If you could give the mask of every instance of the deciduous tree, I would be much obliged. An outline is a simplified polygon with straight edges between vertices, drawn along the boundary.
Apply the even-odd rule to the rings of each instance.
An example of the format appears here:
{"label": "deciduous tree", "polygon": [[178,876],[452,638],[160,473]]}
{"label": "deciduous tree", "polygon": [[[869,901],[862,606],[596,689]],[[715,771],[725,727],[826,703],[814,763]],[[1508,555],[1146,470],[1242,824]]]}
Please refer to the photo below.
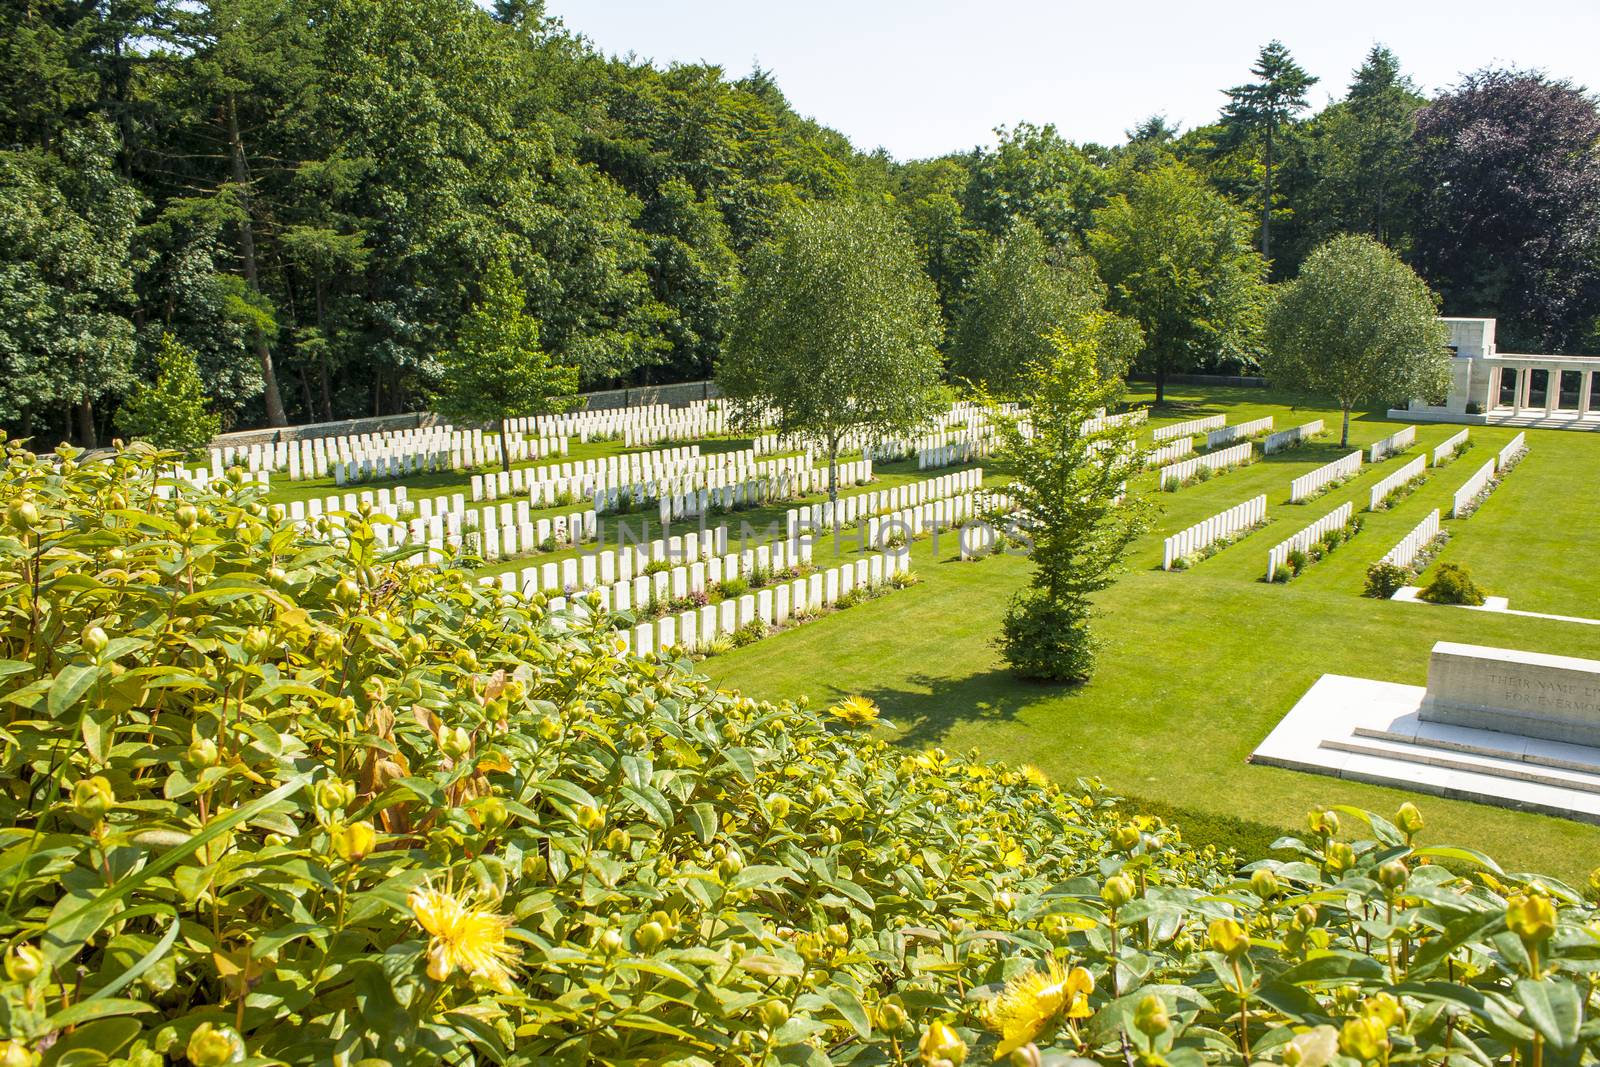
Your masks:
{"label": "deciduous tree", "polygon": [[1448,331],[1438,319],[1438,297],[1394,252],[1365,235],[1345,235],[1328,240],[1307,258],[1297,278],[1279,288],[1268,312],[1263,365],[1275,384],[1333,398],[1343,410],[1341,446],[1348,446],[1350,413],[1358,405],[1370,402],[1392,402],[1440,396],[1449,383]]}
{"label": "deciduous tree", "polygon": [[750,424],[772,416],[778,431],[816,441],[828,458],[830,500],[838,495],[838,458],[842,444],[855,435],[882,436],[911,431],[938,408],[941,361],[937,346],[941,333],[936,294],[922,269],[910,238],[886,207],[848,201],[792,209],[779,219],[773,239],[753,256],[717,378],[737,420]]}

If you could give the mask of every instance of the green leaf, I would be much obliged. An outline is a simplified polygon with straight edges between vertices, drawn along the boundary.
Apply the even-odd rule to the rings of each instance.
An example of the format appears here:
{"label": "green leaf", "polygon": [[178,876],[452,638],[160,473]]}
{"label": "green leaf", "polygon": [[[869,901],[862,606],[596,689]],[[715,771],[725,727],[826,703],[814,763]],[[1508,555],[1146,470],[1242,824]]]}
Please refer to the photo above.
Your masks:
{"label": "green leaf", "polygon": [[97,666],[75,664],[62,668],[50,684],[46,706],[47,713],[54,718],[59,718],[77,703],[101,675],[103,669]]}
{"label": "green leaf", "polygon": [[709,844],[715,835],[717,827],[717,819],[714,807],[708,802],[698,802],[685,809],[685,814],[699,840],[704,844]]}
{"label": "green leaf", "polygon": [[97,1019],[115,1016],[154,1012],[155,1008],[144,1001],[122,998],[106,998],[80,1001],[56,1012],[46,1019],[43,1026],[46,1031],[61,1030]]}
{"label": "green leaf", "polygon": [[839,1010],[841,1015],[855,1030],[858,1036],[864,1040],[871,1037],[871,1025],[865,1008],[855,991],[847,985],[836,982],[827,989],[828,1000]]}
{"label": "green leaf", "polygon": [[1522,1020],[1534,1027],[1552,1047],[1561,1050],[1571,1049],[1576,1043],[1583,1020],[1583,1000],[1574,984],[1564,979],[1552,978],[1543,980],[1521,979],[1515,983],[1516,1000],[1526,1009]]}
{"label": "green leaf", "polygon": [[179,916],[175,913],[162,939],[120,976],[87,997],[86,1001],[96,1000],[116,993],[141,976],[162,958],[174,942],[179,931],[180,923]]}

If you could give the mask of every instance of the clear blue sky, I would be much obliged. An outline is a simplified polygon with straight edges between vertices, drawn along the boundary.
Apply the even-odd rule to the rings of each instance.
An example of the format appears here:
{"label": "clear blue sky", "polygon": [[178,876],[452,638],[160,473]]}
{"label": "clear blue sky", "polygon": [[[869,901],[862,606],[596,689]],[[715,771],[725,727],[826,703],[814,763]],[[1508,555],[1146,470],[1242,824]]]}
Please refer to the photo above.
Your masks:
{"label": "clear blue sky", "polygon": [[1351,73],[1374,42],[1390,46],[1419,85],[1429,92],[1455,82],[1461,73],[1493,64],[1538,68],[1594,89],[1600,88],[1600,0],[1349,0],[1343,3],[1140,0],[811,0],[797,4],[760,0],[548,0],[548,10],[608,54],[633,54],[663,66],[674,61],[715,63],[737,77],[757,63],[772,71],[796,110],[848,135],[859,149],[883,146],[899,159],[921,158],[992,142],[993,127],[1022,120],[1055,124],[1070,140],[1115,143],[1139,119],[1160,111],[1185,128],[1212,120],[1223,101],[1219,90],[1243,81],[1259,46],[1277,36],[1320,82],[1311,93],[1316,106],[1343,95]]}

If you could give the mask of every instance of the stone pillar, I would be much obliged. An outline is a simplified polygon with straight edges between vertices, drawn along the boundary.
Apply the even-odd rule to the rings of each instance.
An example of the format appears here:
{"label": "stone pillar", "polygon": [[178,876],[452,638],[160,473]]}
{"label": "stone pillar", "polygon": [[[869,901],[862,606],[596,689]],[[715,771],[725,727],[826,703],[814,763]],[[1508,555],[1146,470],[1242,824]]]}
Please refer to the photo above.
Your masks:
{"label": "stone pillar", "polygon": [[1585,367],[1581,372],[1579,410],[1581,416],[1589,413],[1591,404],[1594,400],[1592,389],[1595,375],[1595,368]]}
{"label": "stone pillar", "polygon": [[1515,377],[1515,393],[1512,408],[1513,415],[1520,415],[1525,402],[1526,392],[1529,384],[1528,380],[1527,369],[1520,366],[1512,366]]}
{"label": "stone pillar", "polygon": [[1553,414],[1559,397],[1560,385],[1560,371],[1558,367],[1546,367],[1547,381],[1545,404],[1545,412],[1546,416]]}

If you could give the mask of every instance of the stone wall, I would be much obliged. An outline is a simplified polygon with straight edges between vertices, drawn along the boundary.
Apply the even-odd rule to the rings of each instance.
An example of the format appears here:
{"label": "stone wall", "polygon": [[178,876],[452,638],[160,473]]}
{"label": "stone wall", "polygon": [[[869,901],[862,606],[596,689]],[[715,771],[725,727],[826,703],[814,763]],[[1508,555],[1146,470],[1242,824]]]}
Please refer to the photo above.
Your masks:
{"label": "stone wall", "polygon": [[[438,415],[428,412],[414,413],[299,425],[279,428],[262,428],[236,431],[219,435],[210,442],[213,448],[306,440],[321,437],[355,435],[433,426],[444,421]],[[636,405],[657,404],[684,406],[692,402],[719,396],[719,391],[712,381],[634,387],[581,394],[578,410],[612,409]]]}

